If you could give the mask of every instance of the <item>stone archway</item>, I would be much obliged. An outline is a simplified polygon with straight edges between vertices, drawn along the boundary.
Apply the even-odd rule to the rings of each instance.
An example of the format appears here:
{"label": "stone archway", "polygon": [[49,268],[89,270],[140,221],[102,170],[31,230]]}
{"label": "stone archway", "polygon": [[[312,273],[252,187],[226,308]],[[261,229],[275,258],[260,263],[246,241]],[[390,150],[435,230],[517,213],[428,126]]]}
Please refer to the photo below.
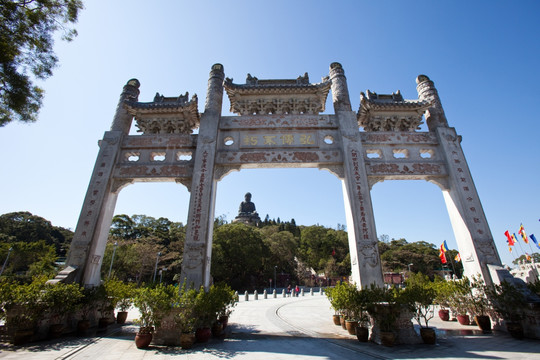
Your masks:
{"label": "stone archway", "polygon": [[[399,92],[386,95],[372,92],[362,93],[360,107],[357,112],[352,110],[344,70],[339,63],[330,64],[330,74],[319,83],[310,83],[307,73],[295,79],[261,80],[248,74],[245,84],[237,84],[225,77],[223,66],[218,63],[211,68],[204,113],[198,114],[196,96],[165,97],[157,94],[153,102],[138,102],[139,82],[133,78],[124,87],[111,128],[100,143],[100,149],[67,261],[68,268],[57,277],[93,285],[99,283],[99,272],[118,192],[124,185],[137,181],[174,181],[184,184],[191,192],[181,278],[197,286],[209,287],[213,221],[217,182],[230,172],[246,168],[309,167],[329,170],[341,180],[346,211],[353,280],[360,286],[383,283],[370,189],[378,181],[410,179],[430,181],[437,184],[443,192],[467,276],[480,273],[487,283],[491,282],[489,265],[500,266],[501,262],[460,144],[461,138],[448,124],[434,83],[422,74],[417,79],[418,100],[405,100]],[[231,110],[237,116],[221,116],[224,89],[230,99]],[[330,89],[332,93],[334,115],[322,114]],[[133,118],[143,135],[128,135]],[[418,131],[424,117],[429,131]],[[192,132],[199,127],[198,135]]]}

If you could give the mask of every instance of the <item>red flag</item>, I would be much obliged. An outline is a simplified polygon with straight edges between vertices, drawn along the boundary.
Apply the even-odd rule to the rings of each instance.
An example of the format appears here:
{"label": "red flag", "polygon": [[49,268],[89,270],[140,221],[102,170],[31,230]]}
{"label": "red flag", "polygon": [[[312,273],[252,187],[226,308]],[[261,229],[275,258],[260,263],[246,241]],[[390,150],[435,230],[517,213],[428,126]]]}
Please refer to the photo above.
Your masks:
{"label": "red flag", "polygon": [[515,243],[510,234],[508,230],[503,233],[506,235],[508,244],[510,246],[514,246],[515,244]]}
{"label": "red flag", "polygon": [[446,264],[447,262],[445,252],[443,249],[443,245],[441,245],[439,257],[440,257],[442,264]]}

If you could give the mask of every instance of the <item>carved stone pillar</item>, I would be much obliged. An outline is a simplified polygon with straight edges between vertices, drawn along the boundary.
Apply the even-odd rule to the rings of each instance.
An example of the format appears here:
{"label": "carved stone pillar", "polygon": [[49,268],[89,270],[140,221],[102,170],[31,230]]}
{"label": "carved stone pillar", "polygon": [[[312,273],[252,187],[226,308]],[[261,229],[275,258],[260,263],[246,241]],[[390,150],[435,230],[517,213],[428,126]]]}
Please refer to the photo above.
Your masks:
{"label": "carved stone pillar", "polygon": [[419,99],[423,100],[432,101],[433,105],[427,110],[425,114],[426,118],[426,122],[430,131],[434,131],[436,127],[443,126],[447,127],[448,123],[439,97],[438,92],[433,83],[426,75],[419,75],[416,80],[417,84],[417,90],[419,97]]}
{"label": "carved stone pillar", "polygon": [[137,101],[140,90],[139,92],[140,82],[136,79],[130,79],[124,87],[119,100],[114,118],[111,127],[111,131],[120,131],[127,135],[129,133],[133,117],[133,116],[129,114],[127,110],[124,106],[124,102],[127,100]]}
{"label": "carved stone pillar", "polygon": [[112,130],[105,133],[99,144],[100,148],[84,201],[66,263],[67,267],[71,267],[75,272],[74,280],[88,286],[95,286],[100,284],[100,271],[107,240],[117,198],[117,193],[113,192],[112,187],[113,182],[112,177],[113,170],[120,152],[123,137],[128,135],[132,119],[123,106],[124,100],[129,99],[137,100],[139,83],[137,79],[132,79],[124,86],[112,125]]}
{"label": "carved stone pillar", "polygon": [[188,217],[181,277],[181,281],[187,280],[188,286],[192,284],[197,288],[203,284],[207,289],[210,284],[210,270],[214,212],[216,188],[217,182],[214,178],[214,170],[218,128],[222,105],[224,72],[222,64],[215,64],[212,68],[209,79],[205,110],[201,117],[200,125],[195,156]]}
{"label": "carved stone pillar", "polygon": [[462,138],[457,135],[454,128],[438,127],[436,133],[447,164],[449,191],[443,191],[445,201],[461,257],[465,275],[469,277],[480,274],[487,284],[491,284],[492,279],[487,265],[501,265],[501,261],[495,246],[491,232],[466,160],[460,144]]}
{"label": "carved stone pillar", "polygon": [[364,287],[373,283],[379,286],[383,285],[382,270],[378,248],[376,231],[369,186],[364,158],[364,153],[355,113],[351,109],[347,83],[342,66],[338,63],[332,63],[330,67],[330,77],[332,81],[332,92],[334,108],[338,121],[343,144],[343,165],[345,177],[342,183],[346,213],[353,281],[359,286]]}

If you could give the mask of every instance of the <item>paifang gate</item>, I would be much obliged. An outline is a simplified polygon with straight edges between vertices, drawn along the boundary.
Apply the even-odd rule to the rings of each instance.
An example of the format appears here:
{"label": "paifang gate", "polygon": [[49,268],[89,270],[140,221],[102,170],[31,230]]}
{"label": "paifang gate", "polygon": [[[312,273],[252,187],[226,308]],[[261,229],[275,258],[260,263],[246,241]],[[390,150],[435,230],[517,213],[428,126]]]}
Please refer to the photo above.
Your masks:
{"label": "paifang gate", "polygon": [[[331,63],[329,75],[313,85],[306,74],[295,79],[277,80],[260,80],[248,74],[245,84],[236,84],[225,76],[222,64],[213,65],[210,74],[204,112],[199,115],[197,96],[165,97],[157,94],[153,102],[138,102],[139,82],[133,78],[124,86],[111,128],[100,142],[100,148],[69,253],[66,268],[52,281],[75,281],[89,286],[99,284],[103,256],[118,194],[122,188],[137,181],[173,181],[185,185],[191,193],[181,278],[195,285],[209,287],[214,210],[217,182],[230,172],[246,168],[303,167],[326,169],[341,179],[346,212],[353,279],[359,287],[383,282],[370,190],[375,183],[386,180],[425,180],[437,184],[442,190],[463,262],[466,275],[480,274],[488,284],[492,282],[493,269],[500,269],[501,263],[479,198],[460,144],[462,138],[448,124],[434,83],[427,76],[421,75],[417,78],[418,99],[405,100],[399,92],[387,95],[370,92],[360,94],[361,102],[357,112],[352,110],[344,71],[340,63]],[[224,89],[230,99],[231,111],[238,116],[221,116]],[[332,93],[334,115],[322,114],[330,89]],[[142,134],[129,136],[133,118]],[[425,118],[428,132],[418,131]]]}

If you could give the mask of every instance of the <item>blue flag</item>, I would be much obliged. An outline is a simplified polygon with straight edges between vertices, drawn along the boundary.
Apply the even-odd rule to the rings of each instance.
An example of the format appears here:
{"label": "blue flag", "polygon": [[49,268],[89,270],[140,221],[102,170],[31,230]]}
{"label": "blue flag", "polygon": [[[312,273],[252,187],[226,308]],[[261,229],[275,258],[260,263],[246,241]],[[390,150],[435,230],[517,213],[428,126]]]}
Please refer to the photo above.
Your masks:
{"label": "blue flag", "polygon": [[534,235],[535,234],[530,234],[529,238],[534,242],[536,246],[540,249],[540,245],[539,245],[537,240]]}

